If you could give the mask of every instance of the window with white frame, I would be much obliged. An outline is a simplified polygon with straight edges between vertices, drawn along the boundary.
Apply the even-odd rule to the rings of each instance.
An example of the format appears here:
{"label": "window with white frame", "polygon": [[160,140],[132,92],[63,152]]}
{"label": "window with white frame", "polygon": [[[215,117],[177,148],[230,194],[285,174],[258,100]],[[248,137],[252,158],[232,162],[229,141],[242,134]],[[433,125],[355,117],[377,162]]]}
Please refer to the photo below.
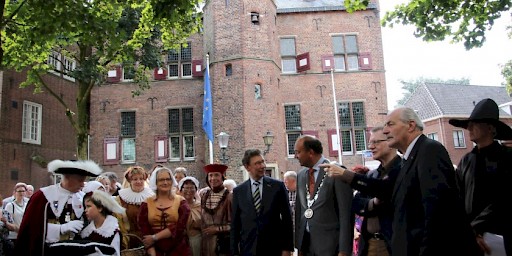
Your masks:
{"label": "window with white frame", "polygon": [[176,108],[172,109],[169,109],[168,113],[169,117],[169,156],[171,161],[190,160],[194,160],[195,158],[194,131],[193,126],[194,122],[193,115],[193,108]]}
{"label": "window with white frame", "polygon": [[41,138],[42,116],[42,106],[43,105],[27,101],[24,101],[23,106],[22,131],[22,142],[34,144],[41,144]]}
{"label": "window with white frame", "polygon": [[56,52],[57,51],[52,51],[48,57],[48,59],[47,64],[51,66],[52,67],[54,71],[56,71],[60,72],[61,68],[61,57],[60,53]]}
{"label": "window with white frame", "polygon": [[438,134],[436,133],[431,133],[427,134],[427,137],[433,140],[439,141],[438,138]]}
{"label": "window with white frame", "polygon": [[179,50],[170,50],[168,54],[168,69],[170,78],[179,78],[192,77],[192,49],[190,43],[186,43],[181,45]]}
{"label": "window with white frame", "polygon": [[70,76],[72,75],[70,73],[74,71],[76,67],[76,61],[68,57],[64,56],[63,59],[63,69],[64,77],[73,81],[74,81],[74,78]]}
{"label": "window with white frame", "polygon": [[136,72],[134,64],[126,62],[127,63],[123,63],[122,68],[122,75],[123,81],[133,81],[133,80],[135,77],[135,72]]}
{"label": "window with white frame", "polygon": [[363,102],[339,102],[338,105],[338,109],[340,128],[341,141],[342,145],[342,150],[343,154],[353,154],[354,148],[357,153],[361,153],[362,151],[366,150],[366,132],[365,113],[364,106]]}
{"label": "window with white frame", "polygon": [[465,142],[464,134],[463,130],[455,130],[453,131],[453,135],[454,147],[457,148],[464,148],[466,147]]}
{"label": "window with white frame", "polygon": [[296,57],[295,38],[281,38],[280,41],[280,52],[282,63],[282,73],[297,73],[296,61]]}
{"label": "window with white frame", "polygon": [[297,104],[293,105],[284,105],[285,111],[285,126],[287,137],[287,152],[289,157],[293,157],[295,153],[294,147],[296,142],[302,131],[301,124],[300,105]]}
{"label": "window with white frame", "polygon": [[136,133],[136,111],[127,111],[125,112],[121,112],[121,163],[134,163],[136,159],[136,145],[135,141]]}
{"label": "window with white frame", "polygon": [[359,59],[358,52],[357,35],[332,35],[332,41],[334,57],[334,67],[335,71],[350,71],[359,70]]}

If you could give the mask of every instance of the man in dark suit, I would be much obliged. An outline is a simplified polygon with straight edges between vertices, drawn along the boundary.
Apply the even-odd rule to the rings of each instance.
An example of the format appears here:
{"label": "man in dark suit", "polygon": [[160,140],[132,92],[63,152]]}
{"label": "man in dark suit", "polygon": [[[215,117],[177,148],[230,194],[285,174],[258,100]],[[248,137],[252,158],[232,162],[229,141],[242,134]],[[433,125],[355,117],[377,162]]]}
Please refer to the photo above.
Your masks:
{"label": "man in dark suit", "polygon": [[[443,145],[422,135],[424,125],[413,109],[407,108],[398,108],[388,115],[383,132],[387,137],[389,146],[397,149],[403,153],[404,163],[394,183],[383,180],[379,180],[357,175],[353,175],[352,185],[359,190],[365,190],[384,200],[390,200],[393,206],[392,241],[392,256],[457,255],[476,255],[479,249],[465,213],[463,203],[457,192],[454,169],[448,154]],[[333,176],[341,175],[342,179],[345,173],[351,173],[345,169],[332,165],[324,165],[328,172]]]}
{"label": "man in dark suit", "polygon": [[322,144],[317,138],[307,135],[303,135],[298,138],[295,145],[295,158],[297,158],[302,166],[306,167],[298,172],[297,179],[297,185],[295,213],[295,236],[296,246],[300,253],[305,256],[348,256],[352,255],[352,247],[354,228],[353,224],[354,216],[351,211],[353,193],[351,187],[340,180],[327,176],[320,164],[330,162],[322,155],[323,149]]}
{"label": "man in dark suit", "polygon": [[266,167],[265,162],[260,150],[256,149],[250,149],[245,152],[242,162],[249,174],[250,179],[237,186],[233,191],[231,233],[231,247],[233,255],[277,255],[289,255],[294,250],[293,243],[293,237],[291,213],[288,201],[288,195],[284,183],[269,177],[264,176]]}

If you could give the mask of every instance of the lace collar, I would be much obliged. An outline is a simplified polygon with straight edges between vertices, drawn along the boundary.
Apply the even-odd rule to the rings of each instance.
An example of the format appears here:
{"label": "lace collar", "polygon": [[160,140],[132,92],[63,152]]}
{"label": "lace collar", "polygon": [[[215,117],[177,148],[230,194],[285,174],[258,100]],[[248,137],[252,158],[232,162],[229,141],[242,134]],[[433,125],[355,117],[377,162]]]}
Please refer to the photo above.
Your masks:
{"label": "lace collar", "polygon": [[134,192],[131,188],[127,188],[119,190],[119,195],[122,200],[129,204],[132,204],[139,205],[143,202],[148,198],[156,194],[150,189],[151,188],[146,187],[140,192]]}
{"label": "lace collar", "polygon": [[83,197],[84,193],[80,191],[75,193],[73,193],[61,187],[61,183],[53,185],[46,187],[40,189],[49,203],[51,209],[56,217],[59,218],[62,213],[63,209],[67,203],[71,203],[76,216],[79,218],[81,217],[84,211],[83,206]]}
{"label": "lace collar", "polygon": [[82,239],[90,236],[92,232],[94,232],[102,236],[103,237],[108,238],[112,236],[119,227],[117,218],[113,217],[112,215],[108,215],[105,220],[101,227],[97,228],[95,227],[94,222],[89,223],[89,225],[82,230],[81,235]]}

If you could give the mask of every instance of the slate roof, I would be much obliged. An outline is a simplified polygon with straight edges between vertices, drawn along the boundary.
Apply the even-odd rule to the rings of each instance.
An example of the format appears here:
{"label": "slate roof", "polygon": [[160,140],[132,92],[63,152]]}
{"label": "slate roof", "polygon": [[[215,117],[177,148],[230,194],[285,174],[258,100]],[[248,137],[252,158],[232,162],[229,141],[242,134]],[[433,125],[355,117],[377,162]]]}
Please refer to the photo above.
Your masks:
{"label": "slate roof", "polygon": [[[325,11],[342,10],[346,10],[342,0],[274,0],[277,7],[277,13],[287,13],[304,12]],[[374,3],[370,3],[368,6],[368,9],[374,9],[378,6]]]}
{"label": "slate roof", "polygon": [[[464,118],[469,117],[476,103],[485,98],[491,98],[499,105],[511,102],[512,98],[507,93],[505,87],[491,86],[464,85],[446,84],[432,84],[426,83],[418,87],[407,100],[404,106],[417,110],[419,115],[422,120],[426,120],[443,117]],[[511,118],[512,116],[500,109],[500,117],[506,117]]]}

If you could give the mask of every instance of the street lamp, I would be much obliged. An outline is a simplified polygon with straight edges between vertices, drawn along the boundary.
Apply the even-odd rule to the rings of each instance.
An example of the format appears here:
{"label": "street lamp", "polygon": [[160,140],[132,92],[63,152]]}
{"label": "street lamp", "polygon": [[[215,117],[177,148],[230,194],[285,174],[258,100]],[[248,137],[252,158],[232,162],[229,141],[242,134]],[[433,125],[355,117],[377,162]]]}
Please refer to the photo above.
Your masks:
{"label": "street lamp", "polygon": [[222,132],[217,135],[217,136],[219,143],[219,147],[221,148],[222,156],[221,160],[224,165],[228,159],[226,156],[225,152],[228,146],[229,139],[229,135],[227,134],[228,133]]}
{"label": "street lamp", "polygon": [[263,153],[263,155],[265,155],[269,152],[270,148],[273,143],[274,135],[269,131],[268,130],[265,136],[263,136],[264,143],[266,147],[266,148]]}

